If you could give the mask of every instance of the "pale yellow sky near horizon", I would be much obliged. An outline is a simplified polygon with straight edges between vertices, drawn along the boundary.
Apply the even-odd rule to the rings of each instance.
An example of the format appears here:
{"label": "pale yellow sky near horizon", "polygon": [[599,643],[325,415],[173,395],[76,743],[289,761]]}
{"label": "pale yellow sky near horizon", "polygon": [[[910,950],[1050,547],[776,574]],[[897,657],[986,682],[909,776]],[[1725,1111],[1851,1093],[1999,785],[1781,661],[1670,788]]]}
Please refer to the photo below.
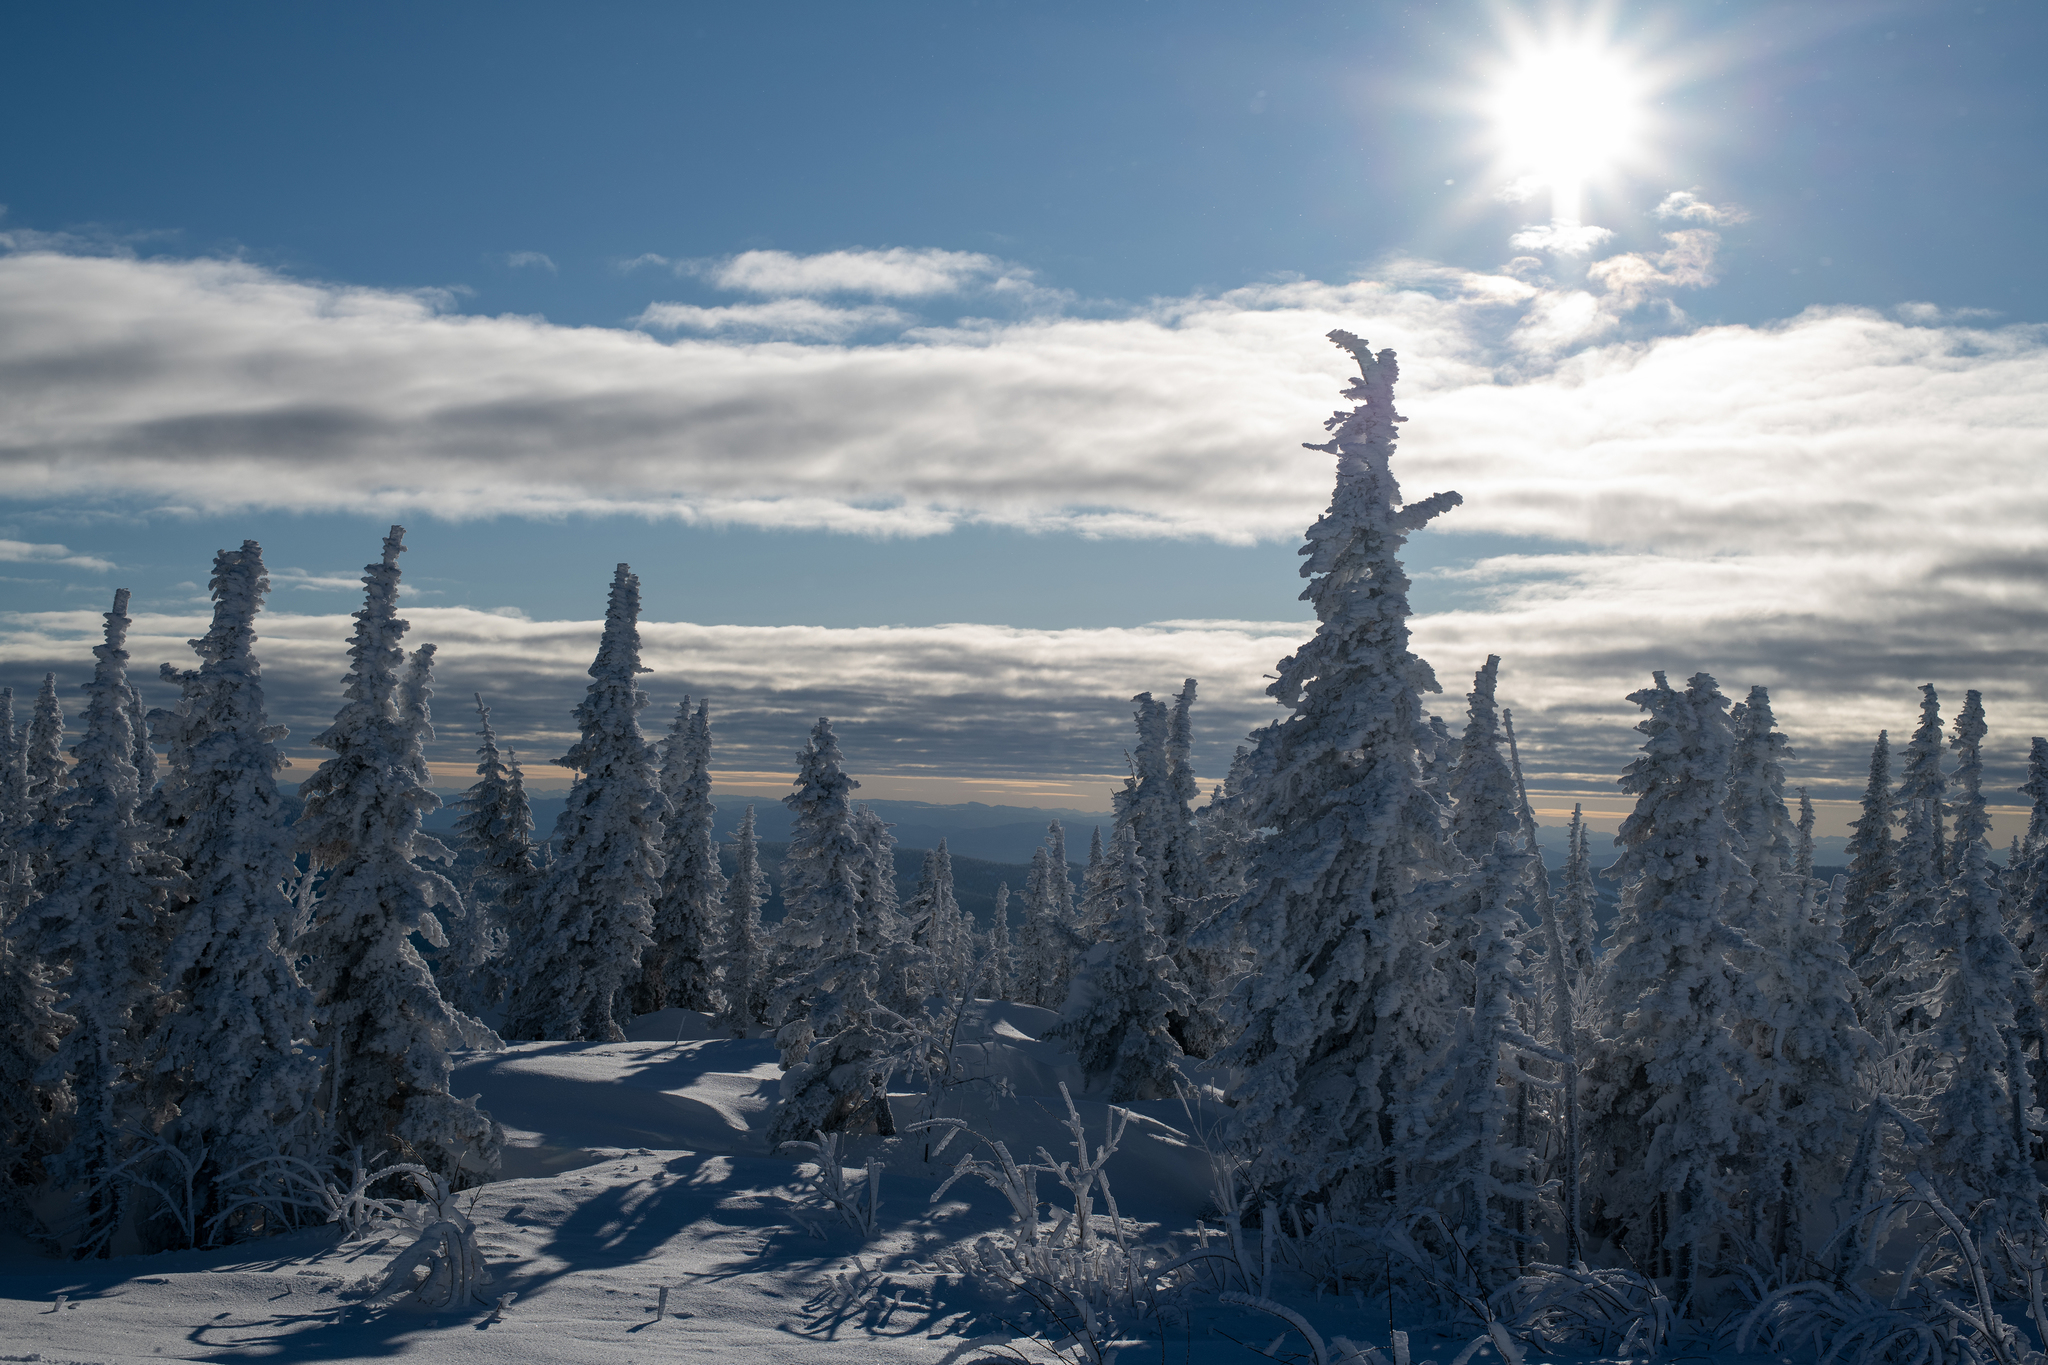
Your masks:
{"label": "pale yellow sky near horizon", "polygon": [[[861,797],[877,800],[908,800],[942,804],[969,803],[1109,812],[1111,792],[1121,783],[1121,776],[1093,775],[1039,779],[985,779],[932,775],[858,775]],[[1630,809],[1630,801],[1618,791],[1531,789],[1530,798],[1540,825],[1566,825],[1575,803],[1581,805],[1590,830],[1611,836]],[[715,791],[765,801],[778,800],[790,790],[790,773],[712,770]],[[1823,837],[1845,837],[1860,809],[1857,801],[1816,799],[1816,834]],[[2023,835],[2031,812],[2026,806],[1991,805],[1993,847],[2000,849],[2015,836]],[[474,765],[452,761],[430,765],[439,790],[460,792],[474,780]],[[570,785],[568,770],[538,765],[526,771],[526,785],[535,793],[558,794]],[[1221,779],[1202,778],[1199,787],[1205,794]]]}

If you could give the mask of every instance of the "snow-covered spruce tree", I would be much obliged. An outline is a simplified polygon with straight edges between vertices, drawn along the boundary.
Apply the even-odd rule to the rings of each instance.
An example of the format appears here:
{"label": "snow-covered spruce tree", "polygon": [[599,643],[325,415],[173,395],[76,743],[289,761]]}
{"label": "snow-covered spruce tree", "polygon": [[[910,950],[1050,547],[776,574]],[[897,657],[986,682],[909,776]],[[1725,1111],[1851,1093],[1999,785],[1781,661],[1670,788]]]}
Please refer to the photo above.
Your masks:
{"label": "snow-covered spruce tree", "polygon": [[1193,806],[1200,796],[1199,781],[1194,769],[1192,708],[1196,697],[1197,679],[1186,678],[1182,690],[1175,697],[1168,724],[1167,751],[1171,816],[1175,823],[1166,850],[1166,867],[1161,875],[1169,895],[1192,906],[1207,893],[1202,874],[1203,864],[1199,827],[1193,819]]}
{"label": "snow-covered spruce tree", "polygon": [[1128,825],[1133,829],[1139,858],[1145,866],[1148,883],[1144,890],[1148,904],[1161,916],[1160,931],[1166,934],[1165,875],[1168,851],[1175,838],[1174,793],[1168,760],[1169,710],[1148,692],[1132,697],[1137,734],[1135,748],[1128,756],[1132,771],[1112,797],[1117,826]]}
{"label": "snow-covered spruce tree", "polygon": [[606,622],[585,698],[573,712],[581,737],[557,763],[578,773],[555,829],[556,856],[540,894],[542,909],[537,940],[522,947],[506,1020],[514,1038],[617,1041],[624,1038],[643,952],[651,940],[653,907],[665,870],[659,847],[668,803],[636,717],[649,700],[636,684],[640,666],[639,581],[626,564],[618,565],[610,590]]}
{"label": "snow-covered spruce tree", "polygon": [[654,905],[653,942],[643,963],[637,1007],[642,1013],[670,1006],[710,1012],[715,1003],[716,955],[722,927],[718,922],[726,889],[712,832],[716,808],[710,798],[711,732],[707,701],[701,701],[693,715],[685,697],[665,747],[661,773],[662,788],[669,802],[660,849],[664,864],[660,895]]}
{"label": "snow-covered spruce tree", "polygon": [[1533,998],[1523,960],[1526,926],[1518,907],[1527,901],[1535,858],[1526,846],[1518,779],[1504,754],[1495,694],[1499,658],[1491,655],[1477,672],[1468,699],[1468,722],[1449,784],[1457,801],[1451,820],[1452,837],[1469,863],[1441,913],[1436,973],[1449,989],[1454,1047],[1428,1088],[1438,1093],[1424,1150],[1412,1164],[1432,1188],[1467,1249],[1473,1269],[1490,1290],[1524,1258],[1518,1243],[1535,1197],[1524,1107],[1524,1062],[1545,1050],[1526,1030],[1517,1012]]}
{"label": "snow-covered spruce tree", "polygon": [[863,940],[877,957],[877,998],[885,1008],[907,1019],[924,1014],[934,975],[933,957],[902,909],[896,883],[895,841],[891,826],[867,805],[857,807],[853,818],[855,834],[865,853],[856,873],[860,887],[860,921]]}
{"label": "snow-covered spruce tree", "polygon": [[1784,799],[1784,761],[1793,757],[1789,739],[1778,731],[1766,687],[1753,686],[1744,702],[1732,708],[1729,721],[1735,737],[1725,815],[1743,842],[1748,862],[1749,884],[1747,900],[1729,909],[1728,920],[1739,932],[1752,939],[1765,957],[1777,953],[1795,904],[1794,871],[1795,855],[1793,821]]}
{"label": "snow-covered spruce tree", "polygon": [[530,928],[537,872],[532,836],[533,819],[515,754],[500,754],[489,711],[480,694],[473,694],[479,716],[477,779],[456,802],[463,812],[454,824],[457,836],[475,857],[476,867],[461,920],[449,930],[450,944],[439,963],[443,993],[460,1010],[480,1017],[500,1004],[507,986],[507,968],[520,928]]}
{"label": "snow-covered spruce tree", "polygon": [[742,1038],[768,1023],[770,987],[760,909],[768,894],[767,878],[761,872],[753,806],[746,809],[732,846],[736,869],[726,888],[724,924],[726,936],[721,957],[719,1026]]}
{"label": "snow-covered spruce tree", "polygon": [[[1045,842],[1034,853],[1026,884],[1024,942],[1019,969],[1018,999],[1023,1002],[1057,1010],[1064,1002],[1075,966],[1088,945],[1077,926],[1075,896],[1066,854],[1065,832],[1057,820],[1049,823]],[[1095,836],[1096,851],[1100,852],[1099,829]]]}
{"label": "snow-covered spruce tree", "polygon": [[1534,856],[1516,834],[1504,832],[1471,872],[1457,903],[1473,929],[1464,939],[1467,961],[1451,964],[1451,973],[1470,977],[1469,1000],[1455,1011],[1454,1045],[1441,1070],[1441,1101],[1431,1121],[1428,1145],[1418,1162],[1480,1281],[1489,1292],[1515,1273],[1525,1255],[1518,1243],[1536,1195],[1524,1122],[1518,1122],[1524,1062],[1550,1051],[1528,1033],[1517,1014],[1531,994],[1523,960],[1524,922],[1515,905],[1525,899]]}
{"label": "snow-covered spruce tree", "polygon": [[1696,673],[1683,692],[1671,689],[1660,671],[1653,686],[1629,696],[1649,714],[1637,726],[1647,740],[1620,780],[1637,805],[1621,826],[1623,893],[1606,970],[1601,1042],[1590,1070],[1588,1120],[1607,1220],[1624,1225],[1646,1271],[1677,1275],[1679,1302],[1685,1303],[1701,1269],[1701,1243],[1731,1208],[1754,1059],[1735,1041],[1730,1021],[1755,1017],[1749,989],[1729,959],[1750,947],[1725,921],[1726,906],[1748,898],[1746,854],[1723,810],[1734,744],[1724,698],[1709,675]]}
{"label": "snow-covered spruce tree", "polygon": [[770,1126],[770,1145],[807,1139],[817,1131],[895,1132],[886,1092],[893,1057],[902,1039],[902,1019],[875,1001],[877,968],[861,932],[859,870],[868,855],[854,828],[850,794],[859,785],[844,773],[842,756],[828,719],[820,717],[800,758],[795,790],[783,800],[796,817],[784,864],[785,944],[806,967],[798,977],[779,986],[774,1014],[785,1020],[776,1036],[785,1067],[780,1102]]}
{"label": "snow-covered spruce tree", "polygon": [[1478,864],[1493,852],[1498,834],[1520,830],[1514,787],[1502,749],[1496,695],[1500,656],[1490,655],[1474,676],[1473,689],[1468,695],[1468,721],[1457,750],[1457,762],[1448,775],[1447,790],[1452,802],[1450,825],[1453,845],[1470,861]]}
{"label": "snow-covered spruce tree", "polygon": [[2021,992],[2015,1011],[2022,1049],[2031,1055],[2029,1069],[2036,1098],[2048,1092],[2048,1015],[2044,1015],[2043,1001],[2048,999],[2048,738],[2032,738],[2027,781],[2018,790],[2033,801],[2028,830],[2017,858],[2009,858],[2003,885],[2008,926],[2029,974],[2029,988]]}
{"label": "snow-covered spruce tree", "polygon": [[999,885],[992,924],[985,939],[983,957],[986,962],[980,979],[987,988],[987,998],[998,1001],[1011,999],[1013,983],[1011,944],[1009,928],[1009,887],[1006,882]]}
{"label": "snow-covered spruce tree", "polygon": [[46,673],[28,724],[24,761],[28,800],[32,819],[55,823],[60,817],[61,792],[69,783],[71,771],[63,756],[64,716],[57,694],[54,673]]}
{"label": "snow-covered spruce tree", "polygon": [[[1503,709],[1502,720],[1521,823],[1521,848],[1529,854],[1525,885],[1543,934],[1543,982],[1548,988],[1548,1014],[1541,1012],[1542,992],[1531,992],[1532,1031],[1546,1044],[1534,1060],[1520,1039],[1513,1040],[1517,1070],[1537,1069],[1551,1085],[1549,1163],[1545,1171],[1532,1160],[1529,1169],[1532,1181],[1543,1175],[1552,1176],[1565,1234],[1565,1264],[1583,1261],[1583,1123],[1578,1104],[1584,1034],[1578,1025],[1578,996],[1586,991],[1559,925],[1559,907],[1541,851],[1538,827],[1524,777],[1511,711]],[[1524,1080],[1517,1094],[1515,1147],[1533,1148],[1534,1085]],[[1510,1209],[1519,1268],[1525,1269],[1534,1201],[1516,1200]],[[1537,967],[1529,963],[1530,980],[1536,980]]]}
{"label": "snow-covered spruce tree", "polygon": [[763,928],[760,911],[773,891],[761,864],[753,806],[747,808],[732,845],[735,867],[734,876],[728,881],[724,920],[727,937],[720,970],[721,1019],[740,1031],[773,1026],[772,1002],[775,983],[771,974],[771,937]]}
{"label": "snow-covered spruce tree", "polygon": [[1101,942],[1091,948],[1078,967],[1058,1024],[1046,1036],[1069,1045],[1091,1083],[1105,1081],[1112,1101],[1162,1098],[1177,1093],[1179,1050],[1169,1027],[1173,1014],[1184,1013],[1190,1004],[1144,896],[1154,881],[1143,866],[1133,823],[1119,823],[1113,837],[1108,893],[1116,906]]}
{"label": "snow-covered spruce tree", "polygon": [[1344,391],[1358,405],[1329,419],[1334,438],[1317,448],[1338,457],[1331,506],[1307,533],[1302,571],[1320,623],[1313,638],[1280,664],[1269,693],[1291,710],[1270,739],[1270,767],[1251,816],[1254,827],[1276,831],[1257,847],[1237,914],[1256,966],[1240,980],[1224,1012],[1237,1037],[1217,1058],[1239,1076],[1232,1136],[1258,1155],[1258,1178],[1298,1196],[1322,1195],[1340,1212],[1356,1212],[1397,1191],[1389,1153],[1398,1091],[1413,1085],[1419,1060],[1436,1042],[1422,1037],[1425,1010],[1438,990],[1429,973],[1430,900],[1417,885],[1443,875],[1445,806],[1425,784],[1419,754],[1434,741],[1421,714],[1419,692],[1437,690],[1430,668],[1409,650],[1407,579],[1397,556],[1407,536],[1462,499],[1449,492],[1404,507],[1389,466],[1400,419],[1393,409],[1396,358],[1341,330],[1330,337],[1356,359],[1362,375]]}
{"label": "snow-covered spruce tree", "polygon": [[29,1209],[29,1195],[45,1181],[44,1160],[61,1146],[59,1122],[70,1097],[62,1082],[45,1083],[37,1079],[60,1041],[62,1029],[47,971],[26,944],[17,943],[12,934],[33,893],[23,836],[30,826],[25,765],[26,729],[15,725],[11,689],[0,687],[0,1211],[19,1229],[37,1229],[40,1222]]}
{"label": "snow-covered spruce tree", "polygon": [[27,729],[15,723],[12,688],[0,688],[0,938],[31,896],[32,874],[26,837],[34,822],[27,777]]}
{"label": "snow-covered spruce tree", "polygon": [[[1765,995],[1760,1032],[1760,1080],[1750,1102],[1761,1132],[1749,1172],[1752,1234],[1771,1256],[1796,1258],[1805,1251],[1804,1230],[1809,1212],[1836,1191],[1832,1173],[1840,1169],[1855,1141],[1864,1097],[1856,1066],[1874,1045],[1859,1023],[1854,1002],[1859,985],[1842,944],[1839,920],[1822,892],[1802,891],[1786,926],[1781,950],[1758,989]],[[1809,829],[1811,805],[1802,797],[1802,827]]]}
{"label": "snow-covered spruce tree", "polygon": [[217,553],[210,585],[215,610],[208,634],[191,642],[199,667],[163,672],[181,688],[177,705],[152,717],[170,756],[159,805],[170,833],[168,847],[183,865],[187,881],[173,916],[162,979],[178,1004],[146,1043],[153,1109],[171,1115],[159,1135],[198,1170],[195,1232],[202,1233],[235,1196],[227,1174],[272,1154],[323,1156],[327,1144],[318,1109],[319,1061],[300,1045],[313,1033],[313,999],[288,952],[294,908],[284,886],[295,874],[290,809],[275,777],[288,764],[276,745],[288,732],[267,718],[255,627],[269,584],[257,541]]}
{"label": "snow-covered spruce tree", "polygon": [[1103,927],[1114,908],[1104,886],[1112,874],[1104,850],[1100,825],[1091,828],[1091,840],[1088,860],[1084,866],[1077,915],[1077,934],[1083,942],[1091,944],[1099,940]]}
{"label": "snow-covered spruce tree", "polygon": [[1575,803],[1568,831],[1568,853],[1562,877],[1563,886],[1559,899],[1560,935],[1575,981],[1591,969],[1600,956],[1595,909],[1597,894],[1591,863],[1589,835],[1580,803]]}
{"label": "snow-covered spruce tree", "polygon": [[1188,1015],[1173,1022],[1177,1039],[1187,1056],[1208,1057],[1228,1040],[1221,1013],[1223,999],[1234,982],[1238,966],[1235,940],[1227,935],[1218,940],[1199,933],[1229,899],[1208,885],[1209,864],[1204,844],[1206,825],[1197,818],[1193,805],[1201,794],[1193,763],[1192,709],[1198,681],[1189,677],[1174,702],[1168,729],[1168,762],[1171,799],[1168,813],[1175,823],[1162,878],[1168,900],[1167,938],[1181,977],[1192,1001]]}
{"label": "snow-covered spruce tree", "polygon": [[2033,1099],[2015,1028],[2015,996],[2024,986],[2025,970],[2002,925],[1989,848],[1989,821],[1982,792],[1982,741],[1987,730],[1980,693],[1971,689],[1955,724],[1953,743],[1959,761],[1953,778],[1959,790],[1952,847],[1955,873],[1945,892],[1928,963],[1936,980],[1925,1008],[1932,1021],[1925,1042],[1950,1064],[1933,1100],[1931,1165],[1956,1208],[1976,1207],[1988,1228],[2028,1239],[2043,1234],[2040,1185],[2031,1160],[2027,1118]]}
{"label": "snow-covered spruce tree", "polygon": [[926,855],[917,888],[904,908],[911,939],[927,961],[926,989],[949,999],[970,991],[968,959],[972,950],[972,940],[956,896],[950,851],[944,838]]}
{"label": "snow-covered spruce tree", "polygon": [[1816,810],[1806,789],[1802,786],[1796,790],[1799,798],[1799,813],[1794,825],[1794,856],[1793,877],[1800,905],[1804,908],[1810,908],[1818,902],[1821,892],[1815,884],[1814,873],[1815,850],[1814,831],[1817,820]]}
{"label": "snow-covered spruce tree", "polygon": [[1754,1119],[1744,1139],[1743,1171],[1748,1187],[1744,1200],[1751,1243],[1776,1256],[1798,1252],[1807,1208],[1824,1174],[1846,1155],[1860,1096],[1855,1081],[1856,1064],[1869,1045],[1854,1010],[1855,981],[1838,937],[1824,916],[1816,923],[1805,881],[1811,870],[1811,803],[1804,803],[1804,829],[1794,823],[1784,801],[1783,761],[1793,756],[1788,739],[1777,731],[1766,688],[1758,686],[1730,713],[1734,739],[1726,816],[1743,842],[1749,869],[1748,897],[1731,903],[1727,918],[1752,946],[1731,956],[1756,994],[1750,1017],[1735,1019],[1734,1032],[1755,1058],[1749,1107]]}
{"label": "snow-covered spruce tree", "polygon": [[140,799],[126,670],[129,591],[117,590],[96,657],[68,783],[50,793],[57,829],[44,828],[48,863],[39,898],[16,925],[16,946],[55,968],[68,1030],[40,1077],[46,1086],[67,1080],[74,1105],[69,1142],[47,1167],[58,1184],[85,1187],[75,1255],[106,1256],[124,1215],[124,1192],[115,1175],[136,1130],[151,1126],[139,1086],[143,1034],[156,1019],[167,894],[182,885],[174,862],[150,844],[151,832],[136,818]]}
{"label": "snow-covered spruce tree", "polygon": [[304,806],[296,838],[315,872],[327,872],[308,930],[295,946],[315,995],[318,1042],[328,1050],[322,1089],[329,1135],[337,1148],[389,1153],[390,1160],[424,1165],[453,1179],[494,1169],[500,1133],[488,1114],[449,1093],[450,1047],[496,1047],[496,1035],[446,1004],[410,938],[416,931],[430,942],[445,939],[433,909],[459,907],[459,895],[445,876],[418,865],[420,857],[447,861],[446,847],[420,831],[422,818],[439,804],[426,782],[423,665],[432,656],[417,651],[409,667],[401,644],[409,624],[396,615],[404,528],[392,527],[379,562],[365,566],[366,604],[356,615],[343,703],[332,725],[311,742],[333,753],[299,789]]}
{"label": "snow-covered spruce tree", "polygon": [[[1890,784],[1890,755],[1888,733],[1881,731],[1873,748],[1867,784],[1846,848],[1848,859],[1843,936],[1850,963],[1860,979],[1859,1003],[1869,998],[1891,965],[1878,948],[1891,924],[1889,916],[1897,872],[1892,828],[1895,806]],[[1866,1011],[1863,1016],[1866,1026],[1875,1024]]]}
{"label": "snow-covered spruce tree", "polygon": [[1940,753],[1944,742],[1935,687],[1923,684],[1922,720],[1909,745],[1897,795],[1904,832],[1895,850],[1896,880],[1885,910],[1885,922],[1870,954],[1882,963],[1882,972],[1864,997],[1865,1026],[1881,1037],[1890,1032],[1913,1034],[1924,1032],[1930,1022],[1919,1000],[1935,981],[1929,961],[1938,932],[1947,872],[1944,826],[1945,780],[1940,769]]}
{"label": "snow-covered spruce tree", "polygon": [[1014,993],[1020,1002],[1036,1005],[1040,1003],[1043,992],[1042,984],[1048,974],[1049,958],[1043,946],[1050,941],[1044,929],[1044,886],[1048,869],[1047,849],[1041,846],[1034,849],[1026,874],[1022,895],[1022,923],[1016,936]]}

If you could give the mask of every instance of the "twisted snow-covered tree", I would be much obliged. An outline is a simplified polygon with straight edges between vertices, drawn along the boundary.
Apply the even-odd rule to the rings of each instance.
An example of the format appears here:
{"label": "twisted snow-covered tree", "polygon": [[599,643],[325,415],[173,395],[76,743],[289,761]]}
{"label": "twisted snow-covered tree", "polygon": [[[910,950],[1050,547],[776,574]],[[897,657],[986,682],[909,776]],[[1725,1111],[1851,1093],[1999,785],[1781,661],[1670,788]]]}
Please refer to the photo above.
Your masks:
{"label": "twisted snow-covered tree", "polygon": [[507,1022],[513,1038],[623,1041],[643,952],[651,941],[653,906],[665,870],[659,847],[667,801],[636,717],[649,700],[636,684],[640,666],[639,579],[620,563],[611,584],[606,622],[586,694],[574,713],[581,737],[558,763],[578,773],[555,829],[556,857],[542,890],[540,923],[535,941],[520,945]]}
{"label": "twisted snow-covered tree", "polygon": [[47,971],[29,944],[17,942],[13,935],[33,893],[33,882],[24,837],[32,825],[26,778],[26,726],[16,726],[11,688],[0,688],[0,1209],[18,1228],[35,1229],[40,1223],[29,1207],[29,1194],[45,1180],[44,1161],[60,1147],[61,1118],[70,1098],[63,1080],[38,1080],[62,1036],[62,1023],[55,1010],[56,996]]}
{"label": "twisted snow-covered tree", "polygon": [[1589,1130],[1600,1150],[1606,1215],[1634,1229],[1649,1223],[1644,1269],[1677,1276],[1682,1304],[1702,1271],[1699,1244],[1734,1205],[1736,1165],[1749,1116],[1743,1104],[1753,1069],[1752,1058],[1735,1040],[1733,1024],[1756,1015],[1749,988],[1730,959],[1751,945],[1726,923],[1726,906],[1747,900],[1746,854],[1723,809],[1734,743],[1724,698],[1709,675],[1695,674],[1682,693],[1669,687],[1660,671],[1653,686],[1629,696],[1649,714],[1637,726],[1647,739],[1620,781],[1637,805],[1621,826],[1623,894],[1606,973],[1602,1042],[1590,1073]]}
{"label": "twisted snow-covered tree", "polygon": [[851,793],[859,785],[844,772],[842,756],[828,719],[820,717],[800,758],[795,790],[783,800],[796,817],[784,865],[785,947],[808,968],[779,988],[775,1014],[786,1020],[777,1036],[785,1067],[780,1103],[770,1126],[770,1144],[807,1139],[817,1131],[868,1131],[890,1136],[896,1130],[886,1095],[893,1055],[902,1038],[903,1020],[876,1000],[877,966],[860,924],[860,870],[868,855],[854,828]]}
{"label": "twisted snow-covered tree", "polygon": [[449,1092],[451,1047],[497,1047],[495,1034],[445,1003],[410,937],[417,931],[430,943],[446,943],[433,909],[459,907],[458,891],[444,875],[419,866],[418,859],[450,860],[445,846],[420,831],[423,816],[437,807],[425,763],[428,645],[407,660],[402,643],[409,624],[396,615],[404,528],[392,527],[379,562],[365,566],[365,605],[356,615],[342,705],[332,725],[311,742],[333,753],[299,789],[304,805],[296,836],[314,871],[327,872],[308,932],[295,945],[316,998],[317,1041],[328,1049],[323,1089],[328,1130],[336,1144],[421,1164],[452,1179],[494,1169],[500,1133],[489,1115]]}
{"label": "twisted snow-covered tree", "polygon": [[1432,673],[1409,649],[1407,579],[1397,556],[1407,536],[1462,499],[1449,492],[1404,507],[1389,465],[1400,419],[1392,404],[1397,361],[1345,331],[1330,337],[1356,359],[1361,374],[1344,392],[1357,405],[1330,418],[1333,439],[1317,448],[1338,457],[1331,507],[1308,531],[1302,571],[1320,623],[1313,638],[1281,664],[1269,692],[1292,711],[1270,738],[1270,768],[1251,819],[1274,834],[1258,846],[1238,909],[1245,941],[1258,965],[1241,979],[1224,1012],[1238,1038],[1218,1055],[1240,1078],[1232,1132],[1260,1157],[1260,1177],[1301,1195],[1323,1193],[1340,1211],[1361,1208],[1393,1189],[1389,1151],[1397,1092],[1411,1083],[1423,1050],[1423,1011],[1435,989],[1428,970],[1430,903],[1417,884],[1442,875],[1444,805],[1424,781],[1420,753],[1435,742],[1421,713],[1419,692],[1437,690]]}
{"label": "twisted snow-covered tree", "polygon": [[156,1019],[168,892],[181,884],[174,863],[151,843],[155,833],[137,820],[140,798],[126,669],[129,591],[117,590],[86,691],[82,737],[71,750],[75,765],[65,785],[44,782],[46,823],[47,870],[41,896],[17,925],[17,944],[56,968],[68,1030],[42,1072],[45,1085],[67,1080],[74,1105],[69,1142],[48,1167],[59,1184],[84,1187],[75,1255],[106,1256],[122,1220],[125,1195],[115,1175],[136,1130],[152,1126],[139,1089],[143,1038]]}
{"label": "twisted snow-covered tree", "polygon": [[182,693],[174,709],[152,716],[170,757],[159,805],[188,880],[176,910],[162,977],[177,1004],[147,1043],[156,1109],[173,1114],[160,1134],[197,1169],[199,1231],[234,1198],[227,1174],[272,1154],[322,1155],[327,1142],[317,1104],[319,1062],[301,1045],[312,1036],[313,999],[288,953],[294,909],[284,886],[295,874],[289,808],[275,778],[286,762],[276,745],[288,732],[268,722],[254,626],[269,586],[258,543],[246,540],[239,549],[219,551],[210,583],[215,613],[208,633],[190,642],[201,663],[191,670],[162,669]]}

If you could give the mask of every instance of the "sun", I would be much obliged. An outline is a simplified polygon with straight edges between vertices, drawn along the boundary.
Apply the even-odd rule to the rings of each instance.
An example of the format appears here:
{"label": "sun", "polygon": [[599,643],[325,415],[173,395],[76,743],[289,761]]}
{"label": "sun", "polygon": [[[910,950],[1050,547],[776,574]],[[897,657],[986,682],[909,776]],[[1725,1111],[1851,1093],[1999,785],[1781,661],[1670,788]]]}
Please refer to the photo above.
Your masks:
{"label": "sun", "polygon": [[1532,190],[1540,186],[1551,191],[1555,219],[1578,221],[1586,185],[1614,173],[1641,153],[1651,81],[1643,65],[1596,35],[1551,35],[1522,41],[1494,75],[1487,103],[1498,155],[1515,179]]}

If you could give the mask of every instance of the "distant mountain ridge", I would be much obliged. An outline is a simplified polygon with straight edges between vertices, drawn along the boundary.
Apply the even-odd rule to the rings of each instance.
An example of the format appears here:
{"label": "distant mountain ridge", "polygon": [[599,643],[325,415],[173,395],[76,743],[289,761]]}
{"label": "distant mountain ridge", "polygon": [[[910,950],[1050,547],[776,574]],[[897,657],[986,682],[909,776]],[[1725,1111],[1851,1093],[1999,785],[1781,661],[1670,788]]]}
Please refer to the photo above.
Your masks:
{"label": "distant mountain ridge", "polygon": [[[944,838],[954,856],[1008,864],[1028,864],[1035,849],[1043,844],[1050,821],[1058,820],[1066,831],[1069,861],[1085,862],[1092,827],[1101,826],[1106,843],[1112,818],[1110,812],[965,803],[949,805],[912,801],[875,800],[862,802],[891,824],[899,847],[908,850],[929,850]],[[747,805],[755,808],[757,836],[765,843],[788,841],[793,816],[777,799],[715,792],[714,837],[722,843],[733,839]],[[536,838],[547,838],[567,801],[564,796],[531,796]],[[445,804],[424,821],[429,830],[449,831],[461,812],[454,804],[460,791],[438,791]]]}

